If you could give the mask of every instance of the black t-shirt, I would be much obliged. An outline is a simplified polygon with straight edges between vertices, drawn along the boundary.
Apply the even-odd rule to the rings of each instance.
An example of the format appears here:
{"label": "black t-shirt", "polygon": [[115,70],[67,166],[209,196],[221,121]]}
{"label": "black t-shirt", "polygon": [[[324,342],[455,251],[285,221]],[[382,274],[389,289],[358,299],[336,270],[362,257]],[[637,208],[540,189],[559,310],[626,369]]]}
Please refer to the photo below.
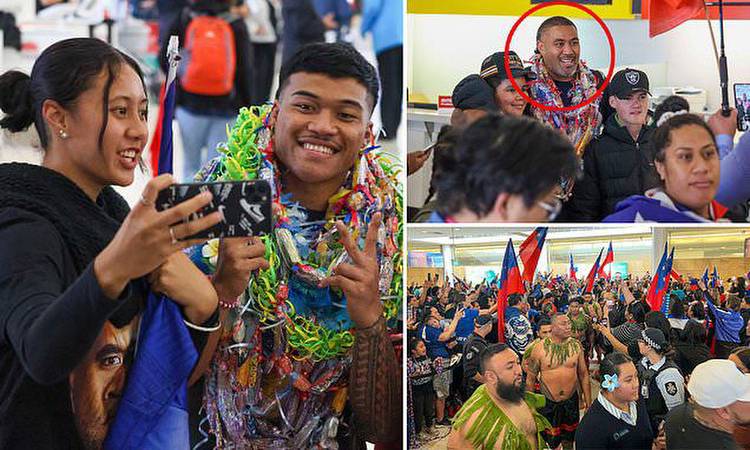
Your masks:
{"label": "black t-shirt", "polygon": [[568,81],[560,81],[554,80],[555,85],[556,84],[557,88],[560,92],[564,107],[572,106],[572,102],[568,95],[573,86],[573,83]]}
{"label": "black t-shirt", "polygon": [[668,450],[687,449],[701,450],[705,449],[720,450],[724,449],[731,450],[738,449],[731,434],[726,433],[706,427],[698,422],[693,415],[693,408],[691,404],[686,403],[673,408],[666,416],[665,430]]}

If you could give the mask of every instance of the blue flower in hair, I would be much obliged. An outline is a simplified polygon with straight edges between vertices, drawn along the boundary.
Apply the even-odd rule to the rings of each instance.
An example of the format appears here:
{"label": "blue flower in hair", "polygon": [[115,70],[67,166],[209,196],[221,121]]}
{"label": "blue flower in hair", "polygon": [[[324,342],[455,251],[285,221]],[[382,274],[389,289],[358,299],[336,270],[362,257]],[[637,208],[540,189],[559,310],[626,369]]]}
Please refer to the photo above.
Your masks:
{"label": "blue flower in hair", "polygon": [[606,374],[604,376],[605,380],[601,383],[601,388],[607,389],[607,391],[612,392],[618,387],[620,386],[617,374],[610,375]]}

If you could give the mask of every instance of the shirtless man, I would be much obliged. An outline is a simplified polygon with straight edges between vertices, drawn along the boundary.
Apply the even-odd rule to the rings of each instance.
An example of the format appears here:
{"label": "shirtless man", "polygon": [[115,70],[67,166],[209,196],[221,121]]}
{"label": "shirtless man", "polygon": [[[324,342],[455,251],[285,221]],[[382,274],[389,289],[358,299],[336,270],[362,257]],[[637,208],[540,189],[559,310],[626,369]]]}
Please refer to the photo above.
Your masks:
{"label": "shirtless man", "polygon": [[586,410],[591,403],[591,389],[588,370],[583,350],[579,341],[572,336],[570,319],[565,314],[557,314],[552,319],[552,328],[549,338],[536,342],[533,348],[526,358],[527,376],[527,386],[534,386],[538,379],[541,391],[546,398],[546,404],[538,411],[553,424],[551,430],[544,433],[545,439],[551,448],[555,448],[562,442],[568,445],[572,444],[579,419],[579,392],[583,394],[583,405]]}
{"label": "shirtless man", "polygon": [[526,444],[532,449],[540,449],[547,448],[541,432],[550,425],[536,410],[545,401],[540,395],[524,391],[523,375],[518,357],[514,351],[505,344],[495,344],[485,348],[480,357],[480,370],[486,383],[479,387],[456,414],[446,448],[450,450],[487,449],[516,449]]}

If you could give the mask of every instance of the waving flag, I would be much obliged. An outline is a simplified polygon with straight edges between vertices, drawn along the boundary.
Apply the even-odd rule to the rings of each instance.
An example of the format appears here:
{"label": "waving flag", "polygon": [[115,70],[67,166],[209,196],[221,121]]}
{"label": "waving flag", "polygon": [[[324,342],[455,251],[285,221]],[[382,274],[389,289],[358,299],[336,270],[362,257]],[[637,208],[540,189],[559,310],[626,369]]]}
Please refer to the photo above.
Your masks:
{"label": "waving flag", "polygon": [[653,37],[666,32],[676,27],[686,21],[698,17],[703,10],[704,4],[704,0],[646,0],[643,5],[644,13],[644,17],[649,17],[649,36]]}
{"label": "waving flag", "polygon": [[573,257],[571,253],[570,255],[570,259],[569,274],[568,274],[570,279],[577,282],[576,271],[574,264]]}
{"label": "waving flag", "polygon": [[525,290],[517,262],[515,251],[511,239],[509,239],[504,256],[501,274],[499,281],[498,304],[497,310],[498,314],[498,338],[501,343],[505,343],[505,320],[504,313],[507,306],[507,299],[509,295],[516,293],[523,294]]}
{"label": "waving flag", "polygon": [[584,293],[588,293],[593,291],[593,285],[599,271],[601,255],[604,249],[601,249],[597,258],[589,273],[586,278],[585,286],[583,292]]}
{"label": "waving flag", "polygon": [[714,266],[713,275],[712,273],[711,280],[711,287],[714,288],[718,287],[720,283],[720,281],[716,266]]}
{"label": "waving flag", "polygon": [[[173,173],[173,141],[172,124],[174,116],[176,89],[176,75],[179,62],[179,44],[177,36],[171,36],[168,47],[167,56],[169,63],[169,68],[166,81],[161,90],[159,101],[160,105],[157,124],[150,147],[152,174]],[[193,174],[183,174],[184,178]]]}
{"label": "waving flag", "polygon": [[[601,264],[601,267],[599,268],[598,277],[607,279],[608,281],[611,277],[611,264],[614,260],[613,253],[612,241],[610,241],[608,251],[604,259]],[[605,267],[608,269],[605,272]]]}
{"label": "waving flag", "polygon": [[674,268],[672,268],[669,275],[670,279],[677,280],[682,280],[682,275],[677,272],[676,271]]}
{"label": "waving flag", "polygon": [[537,227],[524,241],[520,246],[519,253],[520,258],[523,264],[523,269],[522,280],[532,283],[541,252],[546,236],[548,228],[546,227]]}
{"label": "waving flag", "polygon": [[656,311],[660,310],[664,295],[667,290],[667,277],[672,268],[668,269],[669,261],[669,257],[667,253],[667,246],[665,242],[664,251],[659,264],[652,279],[647,295],[646,299],[652,311]]}
{"label": "waving flag", "polygon": [[664,290],[665,294],[662,297],[661,303],[659,306],[660,311],[667,315],[670,307],[670,297],[666,297],[666,293],[669,292],[670,279],[672,275],[673,269],[674,247],[673,247],[667,260],[665,271],[665,286]]}
{"label": "waving flag", "polygon": [[707,266],[702,277],[702,280],[705,286],[708,287],[709,285],[708,267]]}
{"label": "waving flag", "polygon": [[[158,296],[152,292],[148,296],[146,307],[141,322],[136,353],[116,415],[111,425],[104,445],[106,449],[131,450],[153,450],[167,448],[188,449],[190,444],[187,396],[187,381],[199,357],[184,323],[180,307],[166,296]],[[169,66],[166,93],[160,108],[162,131],[159,144],[157,173],[172,172],[172,142],[171,123],[174,111],[174,83],[178,62],[178,38],[171,35],[168,50]]]}

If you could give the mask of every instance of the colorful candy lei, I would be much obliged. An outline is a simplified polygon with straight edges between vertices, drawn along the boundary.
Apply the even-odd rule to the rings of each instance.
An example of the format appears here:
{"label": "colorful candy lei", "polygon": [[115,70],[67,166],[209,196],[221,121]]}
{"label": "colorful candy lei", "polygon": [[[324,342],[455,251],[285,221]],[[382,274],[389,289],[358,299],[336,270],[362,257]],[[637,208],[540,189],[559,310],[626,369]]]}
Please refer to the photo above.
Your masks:
{"label": "colorful candy lei", "polygon": [[[323,220],[309,220],[307,211],[283,194],[271,133],[267,125],[271,106],[241,108],[234,125],[228,131],[228,142],[218,149],[221,155],[208,164],[195,178],[201,180],[266,180],[271,185],[276,223],[273,234],[262,237],[270,267],[253,275],[244,296],[230,312],[230,325],[225,329],[206,379],[205,404],[206,420],[219,446],[236,444],[239,448],[301,448],[333,438],[346,398],[346,370],[351,362],[349,351],[354,342],[353,325],[347,315],[344,293],[317,287],[319,281],[328,276],[337,265],[349,259],[333,223],[341,219],[361,248],[371,218],[375,212],[382,212],[383,222],[378,234],[378,259],[380,266],[380,292],[386,319],[394,322],[401,310],[402,288],[402,196],[398,179],[399,169],[372,147],[363,149],[344,186],[331,198]],[[210,242],[192,255],[209,273],[215,270],[216,244]]]}

